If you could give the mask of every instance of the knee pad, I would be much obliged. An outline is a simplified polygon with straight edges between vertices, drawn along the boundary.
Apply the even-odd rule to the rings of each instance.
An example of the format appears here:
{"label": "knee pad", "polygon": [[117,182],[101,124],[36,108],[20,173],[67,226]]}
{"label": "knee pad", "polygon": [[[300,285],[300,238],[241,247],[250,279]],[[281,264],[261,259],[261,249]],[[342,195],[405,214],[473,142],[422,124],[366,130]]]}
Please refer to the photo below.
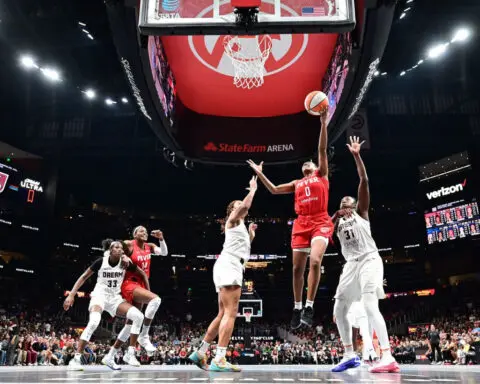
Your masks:
{"label": "knee pad", "polygon": [[130,319],[132,322],[131,329],[131,333],[137,336],[140,332],[144,318],[144,315],[135,307],[131,307],[128,311],[126,315],[127,319]]}
{"label": "knee pad", "polygon": [[101,313],[99,312],[90,312],[89,319],[89,321],[80,338],[81,339],[88,342],[95,331],[99,325],[101,320]]}
{"label": "knee pad", "polygon": [[119,333],[117,337],[117,339],[123,342],[126,342],[128,339],[130,335],[132,326],[131,324],[125,324],[121,331]]}
{"label": "knee pad", "polygon": [[146,308],[145,313],[145,317],[152,320],[161,304],[161,299],[157,296],[149,302]]}

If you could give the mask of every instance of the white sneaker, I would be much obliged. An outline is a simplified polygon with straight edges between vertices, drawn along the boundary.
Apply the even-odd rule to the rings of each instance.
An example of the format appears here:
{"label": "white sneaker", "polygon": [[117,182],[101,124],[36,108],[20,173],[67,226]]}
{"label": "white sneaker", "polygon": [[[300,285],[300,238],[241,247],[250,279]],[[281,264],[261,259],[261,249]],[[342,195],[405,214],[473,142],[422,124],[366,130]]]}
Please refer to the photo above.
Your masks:
{"label": "white sneaker", "polygon": [[112,358],[107,354],[108,355],[105,355],[101,362],[102,362],[102,364],[112,369],[113,370],[121,370],[121,367],[115,363],[114,359]]}
{"label": "white sneaker", "polygon": [[140,362],[138,361],[133,353],[129,353],[128,351],[124,354],[123,359],[123,361],[127,364],[131,366],[138,367],[140,366]]}
{"label": "white sneaker", "polygon": [[83,371],[84,369],[81,363],[81,359],[80,355],[75,355],[75,357],[74,358],[70,360],[68,367],[69,370],[76,371]]}
{"label": "white sneaker", "polygon": [[151,355],[157,350],[155,346],[152,344],[148,335],[144,335],[144,336],[141,335],[137,340],[140,346],[144,348],[149,356]]}

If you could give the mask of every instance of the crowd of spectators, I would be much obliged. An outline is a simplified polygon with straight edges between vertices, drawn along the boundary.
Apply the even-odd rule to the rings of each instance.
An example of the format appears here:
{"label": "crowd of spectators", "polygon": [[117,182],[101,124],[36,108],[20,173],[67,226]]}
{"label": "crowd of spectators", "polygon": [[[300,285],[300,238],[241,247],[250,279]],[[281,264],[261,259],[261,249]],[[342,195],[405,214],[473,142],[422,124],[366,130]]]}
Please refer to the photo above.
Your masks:
{"label": "crowd of spectators", "polygon": [[[44,315],[41,311],[27,310],[18,306],[0,310],[0,365],[20,365],[25,366],[48,365],[67,365],[74,354],[77,342],[82,329],[71,325],[64,318],[51,315]],[[473,310],[465,314],[448,317],[435,317],[431,323],[419,325],[406,336],[402,337],[392,336],[390,340],[392,351],[398,362],[408,364],[414,363],[419,352],[435,364],[458,364],[462,365],[474,363],[476,348],[480,348],[480,317],[477,311]],[[245,356],[251,357],[256,364],[335,364],[343,357],[343,349],[334,324],[326,323],[311,329],[301,329],[289,334],[288,341],[279,337],[267,324],[261,325],[264,335],[272,335],[252,339],[252,346],[248,348],[239,340],[232,341],[227,352],[226,359],[236,364]],[[189,321],[185,321],[176,326],[169,323],[152,327],[152,343],[158,347],[153,356],[148,356],[139,349],[137,358],[143,364],[189,365],[188,356],[200,342],[208,324]],[[84,364],[98,364],[108,351],[112,339],[97,337],[96,341],[89,343],[82,359]],[[434,354],[432,346],[438,333],[440,354]],[[206,354],[210,357],[215,355],[216,346],[214,342]],[[122,364],[122,350],[116,357],[117,364]],[[358,339],[357,348],[361,352],[361,341]]]}

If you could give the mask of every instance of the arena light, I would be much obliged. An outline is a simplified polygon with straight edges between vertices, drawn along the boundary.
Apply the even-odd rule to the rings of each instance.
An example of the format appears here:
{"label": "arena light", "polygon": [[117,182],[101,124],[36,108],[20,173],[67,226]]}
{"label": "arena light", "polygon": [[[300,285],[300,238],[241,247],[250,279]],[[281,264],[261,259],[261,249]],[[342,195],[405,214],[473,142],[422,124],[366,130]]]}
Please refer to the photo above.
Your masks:
{"label": "arena light", "polygon": [[374,73],[375,78],[376,77],[380,75],[380,71],[376,70]]}
{"label": "arena light", "polygon": [[381,72],[381,76],[386,76],[387,74],[387,72],[383,72],[382,74]]}
{"label": "arena light", "polygon": [[446,51],[449,44],[450,43],[441,43],[435,45],[428,50],[428,57],[431,59],[436,59],[442,56]]}
{"label": "arena light", "polygon": [[44,77],[53,82],[57,82],[61,81],[60,73],[54,69],[52,68],[47,68],[42,68],[41,70],[44,76]]}
{"label": "arena light", "polygon": [[94,99],[96,96],[96,92],[92,89],[88,89],[84,91],[83,92],[88,99]]}
{"label": "arena light", "polygon": [[114,105],[115,103],[116,105],[116,102],[109,98],[106,98],[105,101],[106,104],[110,106]]}
{"label": "arena light", "polygon": [[85,34],[89,34],[89,31],[85,29],[82,29],[82,30]]}
{"label": "arena light", "polygon": [[406,17],[406,13],[404,12],[400,15],[399,19],[402,19]]}
{"label": "arena light", "polygon": [[400,76],[404,76],[406,73],[407,72],[403,71],[400,73]]}
{"label": "arena light", "polygon": [[415,0],[407,0],[406,4],[409,4],[413,2]]}
{"label": "arena light", "polygon": [[86,23],[84,23],[80,21],[79,20],[78,24],[83,27],[87,26],[86,25]]}
{"label": "arena light", "polygon": [[425,61],[422,59],[418,61],[417,64],[418,65],[420,65]]}
{"label": "arena light", "polygon": [[404,13],[409,12],[407,11],[411,10],[411,7],[408,7],[404,9]]}
{"label": "arena light", "polygon": [[127,104],[128,103],[128,99],[126,97],[122,97],[121,101],[123,102],[121,103]]}
{"label": "arena light", "polygon": [[86,35],[88,36],[87,37],[92,40],[94,40],[94,38],[90,33]]}
{"label": "arena light", "polygon": [[26,55],[27,56],[22,56],[20,59],[20,61],[23,67],[27,69],[37,68],[37,69],[39,68],[34,59],[33,58],[33,57]]}
{"label": "arena light", "polygon": [[471,30],[462,27],[462,28],[457,29],[454,33],[453,37],[451,41],[452,43],[455,42],[464,42],[470,38],[471,34]]}

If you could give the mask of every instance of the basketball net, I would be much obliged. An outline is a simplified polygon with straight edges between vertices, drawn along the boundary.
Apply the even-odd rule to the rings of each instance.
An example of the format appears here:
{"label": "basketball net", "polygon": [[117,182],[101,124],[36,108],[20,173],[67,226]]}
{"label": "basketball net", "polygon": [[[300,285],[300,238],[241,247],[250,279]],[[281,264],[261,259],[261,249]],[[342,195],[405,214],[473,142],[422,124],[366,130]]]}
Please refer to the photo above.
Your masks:
{"label": "basketball net", "polygon": [[248,312],[247,312],[244,314],[246,323],[251,323],[252,313]]}
{"label": "basketball net", "polygon": [[237,88],[248,89],[256,88],[262,86],[264,82],[264,65],[270,54],[272,47],[272,38],[268,35],[244,36],[236,36],[226,35],[223,41],[226,55],[230,58],[234,68],[234,78],[233,83]]}

